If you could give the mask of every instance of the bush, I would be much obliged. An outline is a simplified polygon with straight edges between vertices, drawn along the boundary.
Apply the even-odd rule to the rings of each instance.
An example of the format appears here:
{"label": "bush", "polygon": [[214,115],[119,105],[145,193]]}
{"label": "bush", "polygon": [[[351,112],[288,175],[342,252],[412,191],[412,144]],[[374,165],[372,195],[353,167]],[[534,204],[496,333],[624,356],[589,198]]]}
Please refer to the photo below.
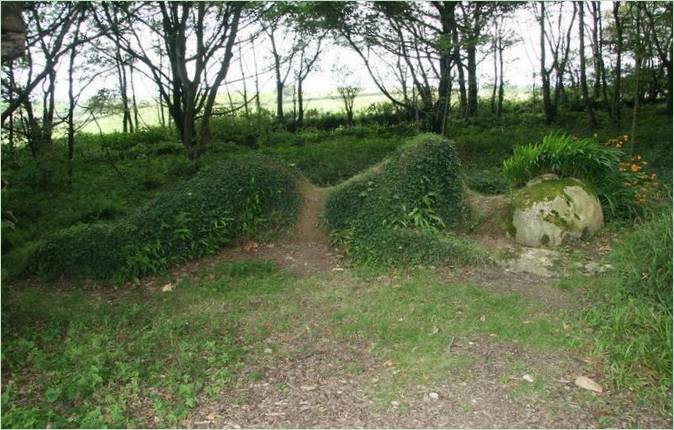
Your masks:
{"label": "bush", "polygon": [[574,138],[560,133],[545,135],[541,143],[516,147],[511,158],[503,162],[503,173],[512,185],[520,185],[537,176],[546,173],[554,173],[561,177],[574,177],[584,180],[598,196],[608,218],[632,218],[642,214],[643,202],[636,187],[632,186],[635,171],[631,172],[622,167],[621,160],[625,157],[621,151],[608,145],[600,145],[589,139]]}
{"label": "bush", "polygon": [[483,194],[492,195],[505,193],[508,189],[508,185],[507,181],[500,170],[495,168],[491,168],[489,169],[477,169],[466,172],[466,185],[471,189]]}
{"label": "bush", "polygon": [[273,228],[288,225],[294,218],[299,202],[295,178],[283,167],[261,156],[246,155],[209,166],[190,179],[161,194],[157,198],[115,223],[103,224],[79,224],[47,236],[42,243],[27,259],[24,273],[54,277],[110,279],[124,280],[159,271],[175,263],[204,256],[215,251],[239,236],[259,233],[264,228]]}
{"label": "bush", "polygon": [[419,136],[397,153],[362,174],[355,177],[336,188],[328,197],[326,204],[326,220],[334,242],[343,243],[356,261],[387,264],[431,263],[460,256],[452,253],[460,247],[445,235],[444,228],[460,226],[465,221],[467,213],[460,176],[460,164],[454,148],[447,140],[435,135],[426,134]]}

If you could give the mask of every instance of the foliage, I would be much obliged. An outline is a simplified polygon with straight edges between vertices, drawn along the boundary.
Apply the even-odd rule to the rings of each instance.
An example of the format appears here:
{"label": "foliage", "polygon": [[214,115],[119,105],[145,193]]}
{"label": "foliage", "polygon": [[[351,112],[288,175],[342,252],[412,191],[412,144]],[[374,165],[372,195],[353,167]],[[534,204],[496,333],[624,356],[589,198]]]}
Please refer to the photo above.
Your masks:
{"label": "foliage", "polygon": [[508,189],[508,183],[500,170],[495,168],[490,168],[486,169],[476,169],[466,172],[465,177],[466,186],[471,189],[487,195],[504,194]]}
{"label": "foliage", "polygon": [[624,236],[619,244],[612,252],[611,259],[627,293],[639,298],[646,298],[668,308],[671,313],[672,305],[672,217],[671,206],[657,211],[650,220],[642,224],[634,231]]}
{"label": "foliage", "polygon": [[401,264],[432,262],[463,256],[463,252],[453,252],[466,249],[464,243],[445,237],[444,228],[461,226],[467,217],[467,210],[464,200],[459,161],[452,144],[439,136],[426,134],[415,138],[398,152],[381,163],[337,187],[328,197],[325,216],[329,229],[341,237],[348,237],[347,251],[358,261],[372,263]]}
{"label": "foliage", "polygon": [[61,275],[72,278],[127,279],[158,271],[178,262],[200,257],[213,252],[238,236],[257,234],[264,228],[283,226],[292,221],[299,202],[294,177],[283,168],[263,157],[250,155],[238,157],[207,167],[191,179],[179,184],[117,222],[106,224],[80,224],[54,233],[44,238],[42,244],[29,258],[23,270],[28,274],[51,276]]}
{"label": "foliage", "polygon": [[[554,173],[562,177],[575,177],[584,180],[597,194],[609,218],[633,218],[642,214],[647,192],[642,180],[650,178],[643,177],[642,166],[636,163],[642,156],[636,156],[626,164],[623,160],[626,156],[620,151],[623,143],[618,143],[615,147],[608,145],[600,145],[590,139],[573,137],[558,133],[545,135],[541,143],[520,146],[516,147],[511,158],[503,162],[503,173],[513,185],[520,185],[542,173]],[[626,135],[619,139],[627,140]]]}
{"label": "foliage", "polygon": [[281,324],[285,314],[276,309],[280,294],[292,289],[290,279],[271,264],[263,262],[220,263],[206,274],[174,283],[174,292],[148,295],[148,290],[127,289],[122,295],[76,289],[61,291],[3,286],[2,309],[3,369],[6,373],[2,388],[2,419],[4,428],[92,428],[177,427],[201,401],[219,397],[230,385],[242,365],[247,350],[242,345],[251,348],[264,341],[263,323],[251,315],[251,302],[255,302],[262,315],[272,317],[275,324]]}
{"label": "foliage", "polygon": [[[333,132],[329,135],[325,136],[317,142],[313,143],[314,138],[301,145],[287,145],[265,150],[263,152],[278,159],[282,160],[289,165],[297,168],[313,183],[320,186],[333,185],[343,181],[381,160],[402,144],[404,138],[395,136],[378,136],[373,133],[369,133],[362,137],[351,134]],[[308,133],[303,132],[298,136],[304,136]]]}
{"label": "foliage", "polygon": [[634,387],[653,382],[664,389],[672,386],[672,214],[671,207],[657,213],[649,220],[624,237],[623,241],[612,251],[609,259],[616,269],[609,277],[598,280],[589,293],[595,304],[585,311],[585,319],[594,330],[594,351],[605,358],[613,381],[619,387]]}
{"label": "foliage", "polygon": [[614,175],[619,161],[619,153],[611,149],[602,147],[589,139],[580,139],[559,133],[554,133],[544,136],[541,143],[519,146],[515,148],[512,157],[504,161],[503,166],[504,175],[515,185],[520,185],[537,176],[546,173],[554,173],[562,177],[575,177],[596,183],[598,178],[603,178],[609,175]]}

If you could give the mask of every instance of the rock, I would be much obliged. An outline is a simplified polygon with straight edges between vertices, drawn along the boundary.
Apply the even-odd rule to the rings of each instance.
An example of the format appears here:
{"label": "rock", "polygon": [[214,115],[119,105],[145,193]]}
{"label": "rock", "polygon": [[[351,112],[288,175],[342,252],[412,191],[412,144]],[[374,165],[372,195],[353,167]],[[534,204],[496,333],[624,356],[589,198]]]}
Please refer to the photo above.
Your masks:
{"label": "rock", "polygon": [[583,271],[590,274],[603,274],[613,269],[613,266],[610,264],[600,264],[596,262],[591,261],[583,266]]}
{"label": "rock", "polygon": [[591,379],[584,376],[578,376],[575,381],[575,385],[582,388],[596,392],[600,393],[604,392],[603,391],[602,387],[597,383]]}
{"label": "rock", "polygon": [[523,247],[517,256],[509,260],[505,261],[505,265],[506,269],[516,273],[529,273],[545,277],[553,277],[555,274],[555,268],[561,266],[563,258],[559,252],[553,250],[538,248],[533,248]]}
{"label": "rock", "polygon": [[548,180],[558,180],[559,176],[553,173],[547,173],[540,175],[532,179],[527,182],[526,186],[532,186]]}
{"label": "rock", "polygon": [[512,220],[516,241],[524,245],[535,247],[547,246],[556,247],[564,243],[589,238],[603,225],[603,214],[600,202],[594,194],[579,180],[572,178],[557,179],[542,177],[531,180],[529,184],[513,196],[513,216]]}
{"label": "rock", "polygon": [[530,383],[532,383],[534,382],[534,378],[530,375],[528,374],[526,374],[522,376],[522,379]]}

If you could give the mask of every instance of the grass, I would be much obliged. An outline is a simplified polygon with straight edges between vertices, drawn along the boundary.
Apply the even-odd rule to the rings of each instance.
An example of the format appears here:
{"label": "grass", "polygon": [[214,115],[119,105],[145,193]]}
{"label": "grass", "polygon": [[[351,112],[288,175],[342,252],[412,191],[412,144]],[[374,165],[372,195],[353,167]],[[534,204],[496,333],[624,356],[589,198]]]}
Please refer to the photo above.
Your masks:
{"label": "grass", "polygon": [[[266,262],[223,262],[199,269],[193,276],[160,272],[152,289],[141,283],[112,290],[60,283],[35,285],[2,279],[2,419],[4,427],[177,427],[201,403],[231,390],[237,381],[264,382],[267,376],[255,363],[270,363],[293,356],[283,336],[299,336],[308,348],[322,335],[344,343],[354,342],[376,359],[379,381],[369,386],[380,407],[399,400],[399,413],[410,413],[404,395],[420,383],[430,385],[468,377],[479,356],[465,349],[447,347],[473,339],[488,339],[550,354],[582,354],[593,351],[612,380],[610,389],[632,391],[647,409],[671,415],[671,358],[661,356],[662,339],[671,339],[671,315],[623,290],[621,275],[566,280],[563,286],[568,292],[591,285],[590,301],[594,306],[585,313],[564,314],[540,310],[541,302],[515,294],[490,292],[470,283],[448,283],[430,269],[390,270],[368,267],[301,278]],[[3,158],[3,213],[12,212],[16,222],[3,222],[3,253],[77,222],[112,222],[195,174],[177,142],[136,143],[129,149],[105,151],[97,139],[79,140],[71,185],[63,180],[65,149],[57,144],[46,175],[38,171],[27,153]],[[600,114],[600,129],[588,130],[583,113],[564,113],[557,127],[546,127],[539,115],[527,114],[451,121],[448,130],[456,145],[469,186],[489,194],[506,190],[499,167],[517,145],[532,143],[557,128],[586,138],[596,132],[599,142],[624,134],[628,127],[614,128]],[[317,184],[333,185],[381,160],[398,147],[404,136],[375,127],[365,131],[319,133],[309,130],[286,142],[283,137],[261,150],[295,167]],[[640,118],[636,149],[664,181],[671,180],[671,119],[646,106]],[[526,398],[549,395],[547,382],[537,374],[533,385],[515,384],[511,380],[525,372],[527,361],[514,362],[498,379],[515,396]],[[253,149],[234,143],[216,142],[202,159],[202,167]],[[355,380],[373,370],[357,359],[344,365]],[[633,242],[641,235],[647,242],[660,234],[646,235],[638,232],[626,239],[626,249],[638,249],[645,244]],[[638,267],[625,266],[623,274],[642,274]],[[573,331],[563,330],[563,321],[577,321]],[[164,283],[172,283],[175,290],[165,293],[158,291]],[[242,393],[236,402],[243,404],[251,400]],[[610,227],[622,235],[626,226]],[[656,266],[650,277],[661,279]],[[471,410],[469,402],[458,407]]]}
{"label": "grass", "polygon": [[[111,293],[100,293],[79,290],[61,291],[11,287],[3,289],[3,366],[8,375],[3,386],[3,427],[126,427],[155,425],[169,427],[177,425],[197,404],[198,397],[202,392],[211,397],[218,396],[241,368],[247,350],[256,348],[266,333],[248,311],[251,301],[262,302],[261,308],[275,308],[282,291],[292,288],[289,277],[267,263],[220,264],[210,274],[212,282],[198,277],[185,282],[178,282],[171,293],[150,292],[141,288]],[[283,312],[275,314],[281,321]]]}
{"label": "grass", "polygon": [[[329,276],[299,279],[266,262],[220,263],[181,280],[166,278],[174,284],[174,291],[164,293],[143,287],[107,292],[76,289],[53,290],[15,285],[3,288],[2,319],[4,384],[2,393],[3,427],[85,427],[176,426],[205,398],[214,398],[231,385],[246,361],[268,356],[268,347],[277,358],[284,355],[284,346],[265,341],[274,334],[303,330],[308,318],[328,317],[320,324],[345,339],[360,335],[375,342],[374,354],[382,361],[390,360],[401,375],[378,389],[379,397],[386,398],[386,390],[401,390],[413,381],[437,382],[449,372],[459,372],[473,364],[470,355],[459,354],[449,358],[444,352],[451,337],[498,332],[500,340],[513,340],[544,348],[562,348],[567,343],[551,321],[541,319],[525,327],[520,323],[532,313],[529,302],[515,295],[494,295],[469,285],[446,285],[428,271],[416,271],[385,282],[373,282],[369,277]],[[244,376],[251,382],[263,381],[264,373],[255,368]],[[317,314],[297,315],[309,301]]]}

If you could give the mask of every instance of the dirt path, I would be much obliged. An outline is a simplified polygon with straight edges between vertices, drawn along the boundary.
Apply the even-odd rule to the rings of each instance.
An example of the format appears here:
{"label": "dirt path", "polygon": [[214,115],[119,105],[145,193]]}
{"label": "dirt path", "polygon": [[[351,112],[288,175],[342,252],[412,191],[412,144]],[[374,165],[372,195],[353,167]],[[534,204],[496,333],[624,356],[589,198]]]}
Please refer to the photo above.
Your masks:
{"label": "dirt path", "polygon": [[282,267],[301,274],[314,274],[329,271],[340,264],[340,256],[330,248],[328,236],[321,222],[321,217],[327,194],[327,189],[318,187],[305,180],[301,180],[299,184],[299,190],[302,196],[302,201],[297,224],[289,233],[278,240],[268,243],[247,242],[238,247],[226,251],[219,256],[224,259],[238,260],[255,259],[270,260]]}

